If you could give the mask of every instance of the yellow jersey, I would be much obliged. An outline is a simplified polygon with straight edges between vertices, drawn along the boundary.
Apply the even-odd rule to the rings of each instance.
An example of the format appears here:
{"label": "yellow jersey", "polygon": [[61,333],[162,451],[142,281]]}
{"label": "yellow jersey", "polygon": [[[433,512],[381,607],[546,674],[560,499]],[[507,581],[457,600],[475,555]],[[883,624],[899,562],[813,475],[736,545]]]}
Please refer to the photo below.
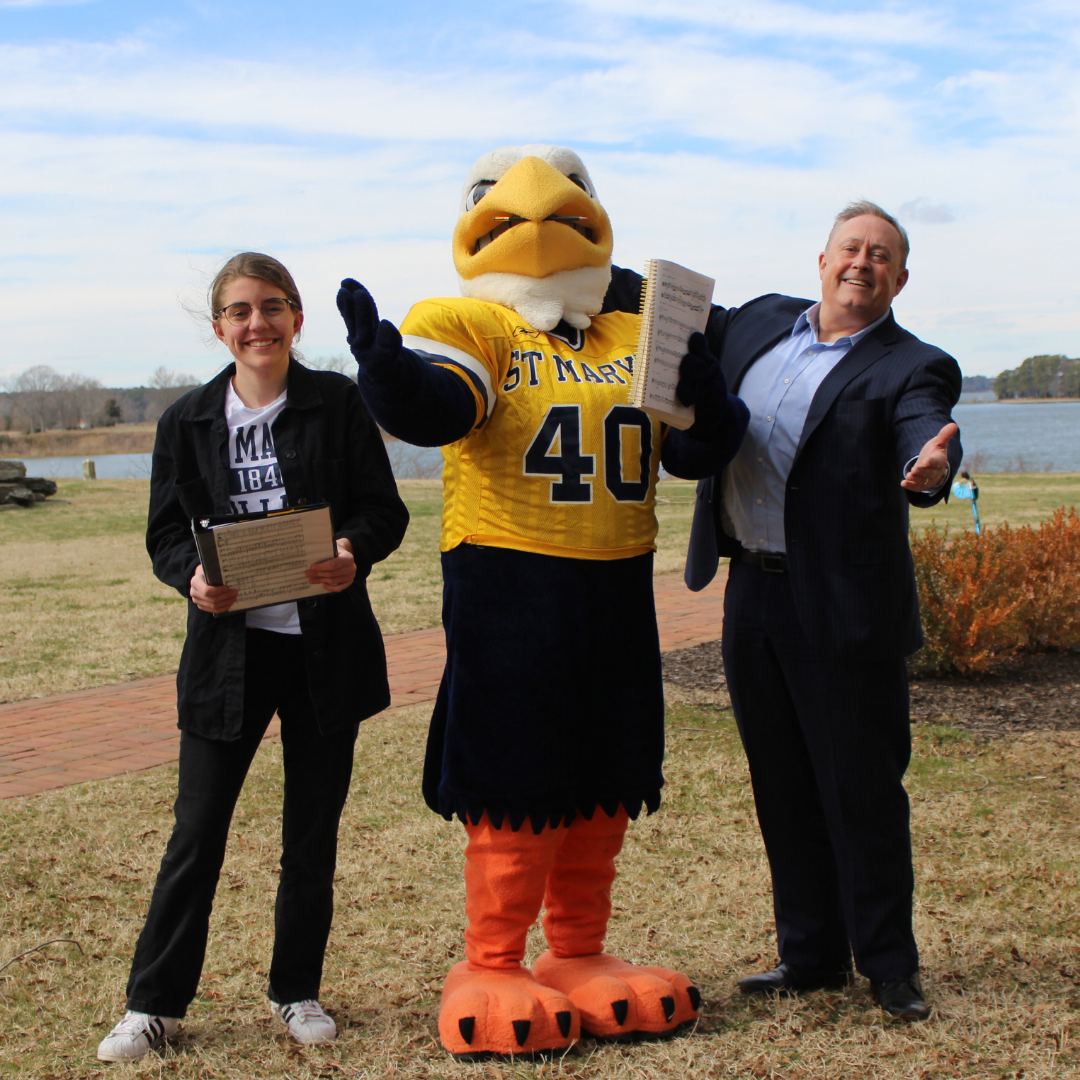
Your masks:
{"label": "yellow jersey", "polygon": [[401,326],[405,346],[465,379],[476,398],[477,420],[469,435],[442,448],[444,495],[440,550],[447,551],[464,542],[568,557],[605,560],[627,558],[656,548],[655,492],[661,445],[661,424],[628,403],[640,317],[624,313],[599,314],[587,331],[569,331],[568,340],[533,328],[508,307],[464,297],[425,300],[412,308]]}

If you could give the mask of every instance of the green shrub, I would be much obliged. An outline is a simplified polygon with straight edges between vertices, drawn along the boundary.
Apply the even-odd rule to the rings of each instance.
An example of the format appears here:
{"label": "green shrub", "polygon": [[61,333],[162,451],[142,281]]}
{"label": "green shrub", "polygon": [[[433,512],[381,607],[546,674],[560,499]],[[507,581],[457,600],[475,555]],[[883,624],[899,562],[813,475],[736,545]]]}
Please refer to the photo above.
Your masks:
{"label": "green shrub", "polygon": [[932,525],[920,535],[912,532],[911,541],[926,645],[911,658],[911,669],[923,674],[977,674],[992,671],[1020,653],[1065,650],[1080,644],[1080,523],[1075,508],[1061,508],[1040,525],[1011,528],[1008,524],[984,530],[981,536],[968,532],[953,534]]}

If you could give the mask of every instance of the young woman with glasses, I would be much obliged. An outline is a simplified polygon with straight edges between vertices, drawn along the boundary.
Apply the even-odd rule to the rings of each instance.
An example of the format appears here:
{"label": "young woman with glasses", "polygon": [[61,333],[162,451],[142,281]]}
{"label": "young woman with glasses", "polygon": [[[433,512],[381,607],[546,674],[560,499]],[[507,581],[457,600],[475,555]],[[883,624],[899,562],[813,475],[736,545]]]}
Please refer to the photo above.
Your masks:
{"label": "young woman with glasses", "polygon": [[[318,1002],[323,959],[331,923],[338,824],[349,786],[358,723],[390,704],[382,639],[363,584],[371,566],[398,547],[408,522],[379,433],[352,382],[340,374],[306,369],[291,348],[303,322],[302,304],[291,275],[277,259],[245,252],[227,261],[209,290],[212,326],[235,360],[213,380],[181,397],[160,418],[153,458],[147,544],[156,576],[189,599],[187,636],[177,677],[180,748],[175,824],[163,858],[127,984],[127,1014],[98,1047],[101,1061],[135,1061],[175,1031],[197,989],[206,947],[209,919],[232,814],[251,761],[275,711],[280,718],[284,763],[282,851],[268,992],[272,1010],[299,1042],[326,1042],[336,1037],[335,1023]],[[207,584],[192,535],[191,519],[212,514],[247,513],[318,502],[330,503],[337,555],[307,571],[327,595],[229,615],[236,591]]]}

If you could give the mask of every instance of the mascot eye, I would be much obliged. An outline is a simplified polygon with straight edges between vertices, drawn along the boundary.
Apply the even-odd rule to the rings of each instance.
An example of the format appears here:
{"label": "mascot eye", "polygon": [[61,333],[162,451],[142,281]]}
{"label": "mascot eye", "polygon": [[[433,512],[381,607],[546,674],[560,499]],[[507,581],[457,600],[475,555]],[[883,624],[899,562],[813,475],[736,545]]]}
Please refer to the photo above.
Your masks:
{"label": "mascot eye", "polygon": [[479,202],[495,185],[495,181],[489,180],[481,180],[470,191],[466,199],[466,210],[472,210]]}
{"label": "mascot eye", "polygon": [[592,198],[594,197],[589,187],[583,178],[580,175],[576,174],[569,174],[567,178]]}

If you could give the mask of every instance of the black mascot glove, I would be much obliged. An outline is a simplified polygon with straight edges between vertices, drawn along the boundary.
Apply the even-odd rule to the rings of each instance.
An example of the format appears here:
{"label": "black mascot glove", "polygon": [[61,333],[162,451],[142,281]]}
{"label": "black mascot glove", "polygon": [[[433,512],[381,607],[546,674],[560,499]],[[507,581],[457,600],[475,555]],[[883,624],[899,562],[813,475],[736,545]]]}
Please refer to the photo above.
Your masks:
{"label": "black mascot glove", "polygon": [[379,319],[375,301],[365,287],[353,279],[344,279],[337,295],[337,305],[348,330],[347,341],[358,364],[357,384],[367,406],[380,426],[398,439],[418,446],[440,446],[459,440],[469,433],[477,419],[477,403],[469,380],[434,362],[439,356],[422,356],[403,346],[401,334],[391,322]]}
{"label": "black mascot glove", "polygon": [[735,407],[727,391],[726,382],[719,361],[710,353],[705,334],[696,331],[689,339],[687,352],[680,363],[680,378],[676,388],[677,397],[683,404],[695,406],[695,422],[686,433],[698,441],[711,442],[728,436],[730,427],[738,418],[732,414]]}
{"label": "black mascot glove", "polygon": [[366,288],[354,279],[343,279],[337,295],[337,306],[347,327],[347,342],[361,369],[377,378],[381,375],[385,377],[398,359],[402,349],[401,335],[395,326],[387,320],[380,320],[374,299]]}

